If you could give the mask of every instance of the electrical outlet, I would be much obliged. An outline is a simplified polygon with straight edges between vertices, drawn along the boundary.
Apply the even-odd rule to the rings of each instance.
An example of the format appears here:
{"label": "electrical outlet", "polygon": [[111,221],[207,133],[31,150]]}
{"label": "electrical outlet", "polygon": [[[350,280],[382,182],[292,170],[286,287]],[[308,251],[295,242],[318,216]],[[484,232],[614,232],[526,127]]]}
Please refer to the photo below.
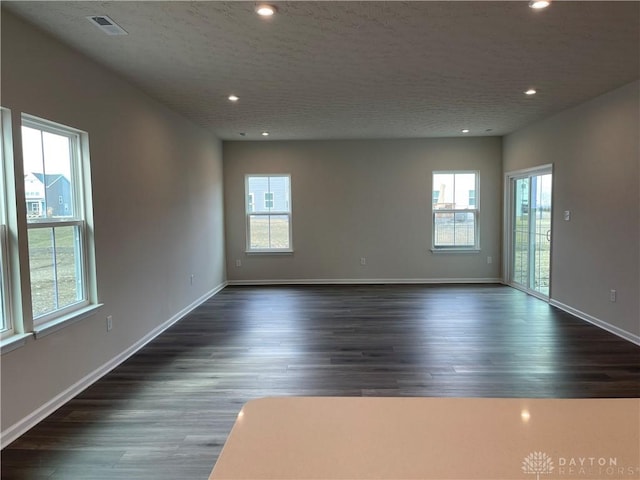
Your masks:
{"label": "electrical outlet", "polygon": [[362,265],[366,265],[366,257],[361,257],[360,260],[360,264]]}
{"label": "electrical outlet", "polygon": [[242,265],[242,263],[240,259],[236,259],[235,264],[236,267],[241,267]]}
{"label": "electrical outlet", "polygon": [[106,317],[106,327],[108,332],[112,330],[113,326],[112,316],[110,315]]}
{"label": "electrical outlet", "polygon": [[492,258],[493,257],[489,256],[487,258],[487,264],[492,264]]}
{"label": "electrical outlet", "polygon": [[570,221],[571,219],[571,212],[570,210],[566,210],[565,212],[564,210],[564,220],[566,221]]}
{"label": "electrical outlet", "polygon": [[617,291],[613,289],[611,290],[610,291],[610,301],[612,302],[616,302],[617,298]]}

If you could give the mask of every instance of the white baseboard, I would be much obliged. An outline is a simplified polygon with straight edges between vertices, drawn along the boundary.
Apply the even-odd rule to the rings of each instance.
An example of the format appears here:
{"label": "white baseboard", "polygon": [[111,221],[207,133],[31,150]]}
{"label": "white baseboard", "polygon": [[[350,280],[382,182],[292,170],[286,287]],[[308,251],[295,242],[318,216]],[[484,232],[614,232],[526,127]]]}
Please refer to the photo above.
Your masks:
{"label": "white baseboard", "polygon": [[601,328],[622,338],[635,344],[640,346],[640,336],[633,334],[599,319],[558,301],[550,298],[549,304],[556,307],[581,319]]}
{"label": "white baseboard", "polygon": [[2,449],[33,427],[63,405],[130,357],[163,332],[207,300],[227,286],[226,281],[200,297],[166,321],[151,331],[131,346],[106,363],[84,377],[25,417],[0,433],[0,449]]}
{"label": "white baseboard", "polygon": [[498,278],[414,278],[407,279],[392,278],[388,279],[283,279],[241,280],[232,280],[228,281],[228,285],[234,286],[247,285],[245,286],[276,285],[331,285],[348,284],[352,285],[385,284],[483,284],[502,283],[502,279]]}

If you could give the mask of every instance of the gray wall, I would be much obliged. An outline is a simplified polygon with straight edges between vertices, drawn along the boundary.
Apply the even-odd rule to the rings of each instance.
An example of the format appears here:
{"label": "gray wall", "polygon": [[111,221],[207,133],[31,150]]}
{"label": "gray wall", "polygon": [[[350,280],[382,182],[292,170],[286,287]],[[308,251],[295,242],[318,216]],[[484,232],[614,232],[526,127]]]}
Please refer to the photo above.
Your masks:
{"label": "gray wall", "polygon": [[[393,140],[224,142],[225,225],[227,252],[227,274],[230,282],[253,282],[257,280],[295,281],[352,280],[439,281],[496,279],[500,277],[501,215],[501,139],[496,137],[476,138]],[[480,253],[444,254],[431,252],[431,178],[432,170],[467,169],[480,171]],[[245,255],[244,175],[259,173],[291,173],[294,255]],[[360,265],[360,257],[366,257],[366,266]],[[493,257],[493,264],[487,264],[487,256]]]}
{"label": "gray wall", "polygon": [[[12,109],[15,130],[22,111],[90,132],[99,300],[105,305],[95,315],[1,356],[2,432],[55,401],[154,332],[225,283],[225,262],[229,280],[241,283],[265,280],[285,281],[362,280],[423,281],[488,280],[500,278],[502,172],[553,162],[555,170],[552,299],[634,335],[640,335],[639,317],[640,225],[638,154],[638,82],[519,131],[504,140],[504,156],[500,138],[473,138],[359,141],[253,142],[220,142],[106,70],[3,11],[2,16],[2,105]],[[481,254],[431,254],[430,188],[432,170],[471,169],[480,171],[480,220]],[[245,255],[244,175],[248,173],[291,173],[294,255],[273,256]],[[114,330],[106,333],[105,316],[113,314]],[[562,222],[562,210],[572,210],[572,222]],[[611,287],[619,292],[615,305],[608,301]],[[223,226],[223,182],[226,221]],[[367,265],[360,265],[360,257],[367,257]]]}
{"label": "gray wall", "polygon": [[[504,137],[503,170],[507,172],[549,163],[554,164],[553,237],[551,295],[553,300],[584,314],[592,320],[598,320],[639,338],[640,332],[640,269],[639,142],[639,82],[635,82]],[[618,290],[617,303],[611,303],[608,296],[611,289]],[[571,221],[563,221],[564,210],[571,210]]]}
{"label": "gray wall", "polygon": [[[7,429],[109,362],[161,325],[210,294],[225,282],[221,142],[106,70],[8,13],[2,11],[2,105],[12,110],[15,140],[18,134],[20,113],[24,112],[84,130],[89,133],[93,190],[98,295],[104,306],[95,315],[3,355],[1,361],[2,430]],[[107,334],[105,323],[106,315],[113,315],[113,330]],[[196,275],[192,286],[190,274]]]}

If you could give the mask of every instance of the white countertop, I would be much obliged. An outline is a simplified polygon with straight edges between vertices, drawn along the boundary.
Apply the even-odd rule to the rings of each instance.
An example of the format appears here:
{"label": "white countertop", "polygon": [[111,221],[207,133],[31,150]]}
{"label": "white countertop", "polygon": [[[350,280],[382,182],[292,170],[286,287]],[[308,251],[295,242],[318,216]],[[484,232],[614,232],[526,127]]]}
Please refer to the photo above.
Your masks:
{"label": "white countertop", "polygon": [[520,479],[541,480],[564,479],[640,479],[640,399],[502,399],[460,398],[293,397],[276,397],[250,401],[242,409],[211,475],[210,480],[250,479],[254,480],[353,479]]}

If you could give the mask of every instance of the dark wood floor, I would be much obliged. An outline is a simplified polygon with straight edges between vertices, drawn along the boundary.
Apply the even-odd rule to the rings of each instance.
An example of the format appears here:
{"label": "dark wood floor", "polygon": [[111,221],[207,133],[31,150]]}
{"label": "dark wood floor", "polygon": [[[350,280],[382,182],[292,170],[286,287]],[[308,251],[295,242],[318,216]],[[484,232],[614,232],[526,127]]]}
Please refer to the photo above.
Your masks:
{"label": "dark wood floor", "polygon": [[303,287],[228,287],[2,452],[2,479],[162,480],[206,479],[243,403],[256,397],[280,395],[522,397],[640,397],[640,348],[508,286],[325,286]]}

